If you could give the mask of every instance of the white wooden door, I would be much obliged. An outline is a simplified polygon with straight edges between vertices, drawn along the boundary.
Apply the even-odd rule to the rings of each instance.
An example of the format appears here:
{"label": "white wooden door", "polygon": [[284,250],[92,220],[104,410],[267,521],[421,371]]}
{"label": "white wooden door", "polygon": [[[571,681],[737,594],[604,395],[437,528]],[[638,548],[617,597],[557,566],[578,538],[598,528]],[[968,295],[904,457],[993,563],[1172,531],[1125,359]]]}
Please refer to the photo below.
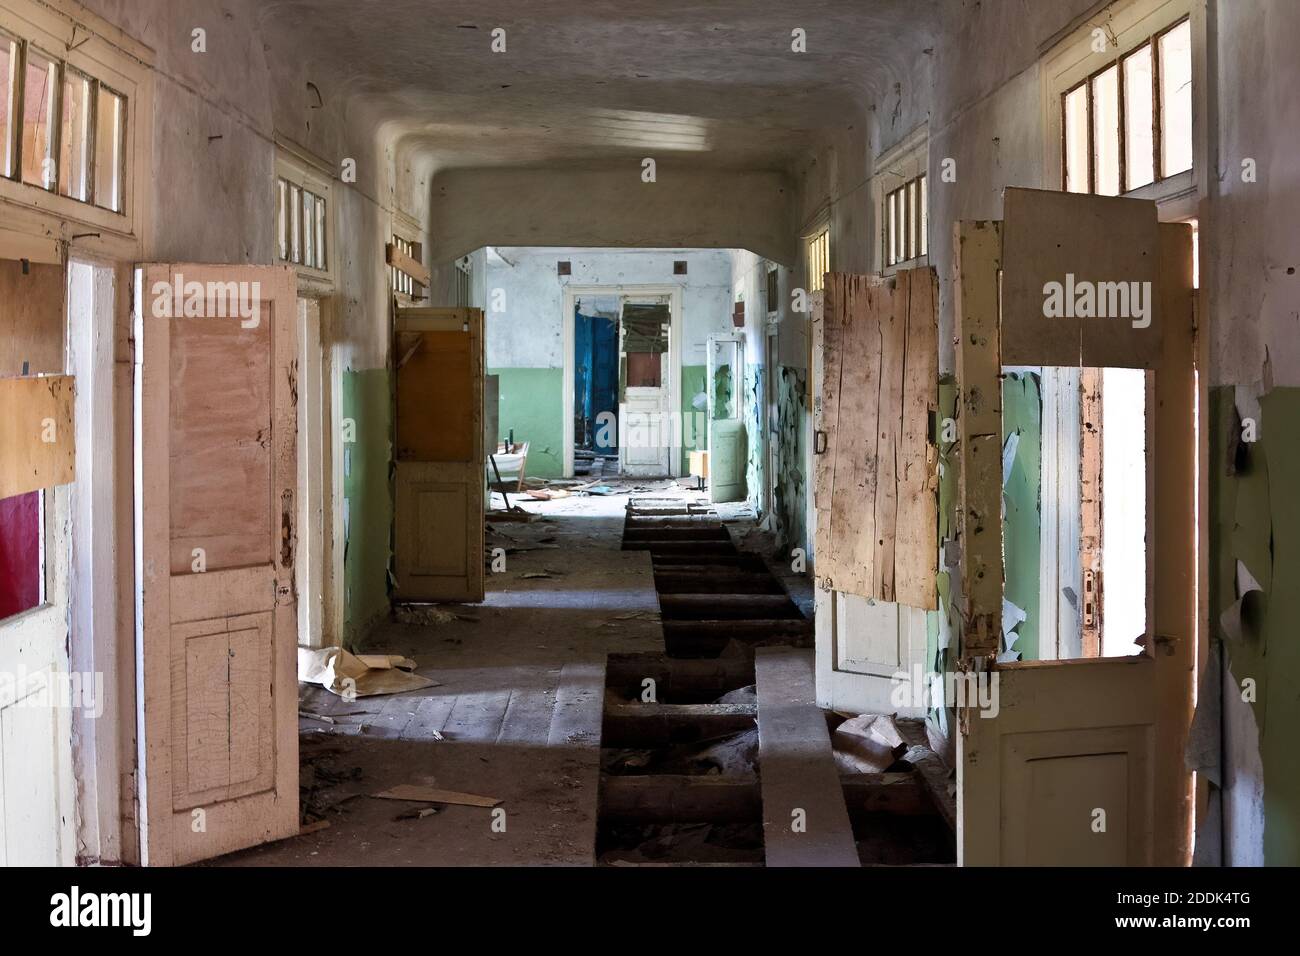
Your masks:
{"label": "white wooden door", "polygon": [[426,308],[399,310],[396,323],[395,360],[397,365],[396,416],[395,598],[400,601],[448,601],[481,602],[484,598],[484,500],[486,459],[483,422],[483,312],[477,309]]}
{"label": "white wooden door", "polygon": [[69,528],[71,517],[71,486],[61,486],[42,493],[42,528],[46,549],[44,600],[38,607],[0,622],[0,782],[0,866],[73,866],[76,857],[75,798],[72,758],[72,710],[59,704],[64,680],[68,680]]}
{"label": "white wooden door", "polygon": [[289,267],[181,265],[145,265],[137,271],[135,289],[137,412],[137,573],[141,596],[137,641],[139,657],[138,773],[142,862],[152,866],[185,864],[297,833],[298,826],[296,535],[298,522],[296,276]]}
{"label": "white wooden door", "polygon": [[669,407],[671,388],[671,351],[666,347],[660,353],[629,352],[629,331],[625,313],[629,306],[659,306],[664,308],[664,334],[671,336],[669,301],[665,296],[649,299],[628,300],[623,303],[624,315],[620,323],[620,363],[623,386],[620,404],[620,469],[623,474],[634,477],[661,477],[670,475],[673,439],[672,418]]}
{"label": "white wooden door", "polygon": [[814,404],[814,488],[817,546],[816,634],[817,700],[822,707],[848,713],[894,713],[906,717],[926,716],[927,610],[935,607],[936,448],[928,436],[929,415],[937,406],[937,289],[932,270],[902,270],[892,279],[829,273],[825,291],[813,299],[814,372],[817,389]]}
{"label": "white wooden door", "polygon": [[748,439],[743,416],[743,387],[745,371],[744,336],[736,334],[709,336],[707,342],[706,389],[708,397],[709,483],[711,501],[715,503],[743,501],[747,498]]}
{"label": "white wooden door", "polygon": [[[962,659],[970,682],[985,682],[982,707],[969,697],[958,711],[959,862],[966,865],[1183,865],[1188,863],[1192,785],[1184,762],[1196,646],[1194,330],[1191,227],[1158,224],[1155,204],[1130,200],[1008,189],[1004,223],[960,223],[957,331],[961,415]],[[1149,368],[1147,410],[1147,623],[1145,652],[1130,657],[993,663],[1000,636],[1003,567],[1000,523],[979,518],[997,512],[1001,496],[999,376],[1003,365]],[[1068,272],[1075,282],[1150,282],[1156,308],[1146,316],[1047,320],[1042,307],[1047,283],[1064,281]]]}

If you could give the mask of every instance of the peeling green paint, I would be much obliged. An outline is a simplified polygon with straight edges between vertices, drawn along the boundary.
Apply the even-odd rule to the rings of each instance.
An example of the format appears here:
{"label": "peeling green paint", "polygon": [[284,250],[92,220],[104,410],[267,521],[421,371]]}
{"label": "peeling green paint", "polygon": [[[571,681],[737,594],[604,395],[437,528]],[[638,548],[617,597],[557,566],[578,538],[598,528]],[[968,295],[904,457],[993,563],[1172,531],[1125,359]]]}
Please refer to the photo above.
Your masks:
{"label": "peeling green paint", "polygon": [[388,613],[388,582],[393,520],[393,502],[390,475],[392,455],[392,377],[387,369],[356,370],[346,370],[342,377],[342,410],[346,436],[353,434],[356,442],[344,445],[343,493],[346,500],[346,535],[344,559],[345,605],[344,643],[356,647],[376,621]]}
{"label": "peeling green paint", "polygon": [[1009,373],[1003,380],[1003,443],[1014,433],[1018,436],[1015,458],[1004,485],[1004,597],[1027,613],[1027,618],[1017,626],[1016,631],[1020,636],[1012,648],[1019,651],[1022,660],[1037,660],[1039,655],[1041,515],[1041,439],[1042,407],[1038,375],[1031,373]]}
{"label": "peeling green paint", "polygon": [[[1263,767],[1264,859],[1265,865],[1300,865],[1300,760],[1296,759],[1294,733],[1300,722],[1300,643],[1295,622],[1300,621],[1300,499],[1300,451],[1293,437],[1300,434],[1300,388],[1275,388],[1261,399],[1257,441],[1243,444],[1232,386],[1210,390],[1210,608],[1213,637],[1223,642],[1234,679],[1255,681],[1255,699],[1250,702],[1259,731],[1260,761]],[[1227,639],[1219,620],[1236,599],[1236,564],[1240,559],[1264,591],[1246,633],[1238,640]]]}
{"label": "peeling green paint", "polygon": [[[935,437],[939,463],[938,539],[941,551],[940,571],[937,576],[938,611],[927,613],[927,659],[930,663],[930,673],[945,674],[954,670],[958,652],[957,644],[960,632],[960,610],[953,605],[952,574],[943,556],[956,534],[957,524],[959,447],[955,427],[958,399],[958,387],[951,375],[940,378],[938,390],[938,408]],[[950,707],[948,717],[944,723],[951,733],[955,713]],[[931,719],[938,719],[937,708],[930,708]],[[947,635],[947,648],[943,647],[941,638]]]}
{"label": "peeling green paint", "polygon": [[778,549],[787,552],[797,547],[808,549],[806,521],[808,485],[805,475],[806,453],[804,434],[806,423],[806,372],[802,369],[781,365],[776,367],[777,381],[777,410],[778,426],[777,464],[778,476],[775,485],[774,517]]}
{"label": "peeling green paint", "polygon": [[681,465],[681,474],[689,474],[689,452],[708,449],[707,415],[704,411],[695,409],[694,399],[706,391],[707,367],[703,365],[683,365],[681,371],[681,406],[683,443]]}
{"label": "peeling green paint", "polygon": [[492,368],[488,374],[500,376],[500,435],[503,441],[513,429],[516,442],[529,442],[527,476],[541,478],[558,478],[563,476],[564,451],[563,444],[563,370],[547,368]]}

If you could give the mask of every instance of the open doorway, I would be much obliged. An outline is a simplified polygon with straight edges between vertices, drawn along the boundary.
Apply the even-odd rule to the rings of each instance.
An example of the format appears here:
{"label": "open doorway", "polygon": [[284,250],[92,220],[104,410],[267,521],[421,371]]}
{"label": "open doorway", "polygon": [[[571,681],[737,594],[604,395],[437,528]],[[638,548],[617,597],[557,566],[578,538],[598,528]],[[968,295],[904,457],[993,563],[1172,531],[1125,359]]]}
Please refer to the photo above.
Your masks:
{"label": "open doorway", "polygon": [[1142,653],[1148,628],[1148,488],[1147,473],[1149,373],[1142,369],[1042,367],[1003,369],[1003,528],[1006,569],[1003,637],[999,658],[1004,662],[1126,657]]}
{"label": "open doorway", "polygon": [[619,318],[620,302],[614,296],[593,296],[578,298],[574,315],[574,473],[576,477],[597,478],[617,471],[619,455]]}

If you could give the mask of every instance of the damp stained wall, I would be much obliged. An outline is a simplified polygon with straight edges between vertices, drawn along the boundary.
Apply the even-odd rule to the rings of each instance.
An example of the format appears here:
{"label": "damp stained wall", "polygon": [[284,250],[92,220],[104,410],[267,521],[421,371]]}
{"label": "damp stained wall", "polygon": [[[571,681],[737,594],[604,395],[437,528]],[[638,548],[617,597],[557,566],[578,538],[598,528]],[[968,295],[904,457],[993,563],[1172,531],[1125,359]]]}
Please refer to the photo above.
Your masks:
{"label": "damp stained wall", "polygon": [[[148,261],[273,264],[275,237],[274,182],[278,140],[292,143],[335,172],[330,199],[335,220],[331,251],[336,282],[324,312],[331,317],[325,340],[336,345],[341,378],[343,417],[355,422],[357,442],[351,449],[351,475],[345,481],[350,521],[347,549],[345,632],[327,637],[353,641],[386,609],[392,498],[387,475],[390,457],[388,277],[382,252],[398,216],[417,222],[426,244],[431,168],[377,121],[339,77],[335,64],[313,58],[292,29],[267,17],[265,5],[251,0],[230,0],[218,10],[202,0],[90,0],[84,5],[152,49],[155,56],[153,166],[136,183],[147,192],[144,258]],[[207,53],[195,53],[190,33],[200,26],[207,31]],[[344,159],[356,160],[357,181],[344,183],[339,172]]]}
{"label": "damp stained wall", "polygon": [[[564,296],[567,286],[662,285],[682,288],[682,409],[685,440],[695,433],[693,399],[702,389],[708,335],[730,330],[731,258],[727,250],[648,249],[644,250],[555,248],[491,247],[485,253],[484,292],[486,307],[486,364],[491,374],[501,375],[500,422],[503,436],[513,427],[517,441],[530,441],[528,475],[545,478],[563,476],[563,434]],[[558,276],[557,262],[571,262],[570,276]],[[687,275],[674,275],[675,261],[687,262]],[[683,467],[690,449],[683,447]],[[702,447],[708,436],[698,435]]]}

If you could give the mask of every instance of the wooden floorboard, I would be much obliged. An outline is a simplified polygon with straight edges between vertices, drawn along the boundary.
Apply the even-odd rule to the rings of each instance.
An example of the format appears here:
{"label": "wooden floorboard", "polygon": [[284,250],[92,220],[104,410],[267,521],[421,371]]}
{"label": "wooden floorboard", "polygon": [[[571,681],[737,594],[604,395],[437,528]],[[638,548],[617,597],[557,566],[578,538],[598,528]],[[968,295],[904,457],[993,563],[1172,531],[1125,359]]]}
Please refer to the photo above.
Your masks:
{"label": "wooden floorboard", "polygon": [[[860,867],[852,829],[824,715],[815,703],[813,651],[780,647],[757,648],[755,662],[760,747],[759,754],[766,864],[775,867],[831,866]],[[794,826],[799,810],[806,827],[801,833]]]}

